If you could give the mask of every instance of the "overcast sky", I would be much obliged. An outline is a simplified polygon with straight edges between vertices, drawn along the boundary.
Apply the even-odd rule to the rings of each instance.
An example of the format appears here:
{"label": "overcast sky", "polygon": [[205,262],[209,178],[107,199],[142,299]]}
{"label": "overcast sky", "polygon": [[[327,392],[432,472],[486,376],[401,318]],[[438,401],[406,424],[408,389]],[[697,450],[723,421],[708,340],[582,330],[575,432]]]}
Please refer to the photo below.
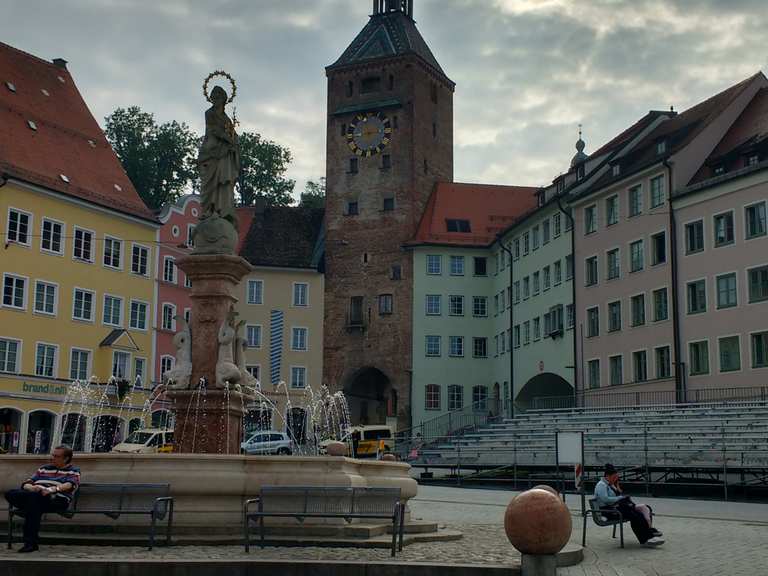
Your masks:
{"label": "overcast sky", "polygon": [[[455,177],[456,181],[526,185],[544,185],[562,171],[573,155],[578,123],[583,123],[588,152],[594,150],[651,109],[683,109],[768,66],[768,11],[764,0],[415,0],[415,17],[421,32],[449,77],[457,83],[455,98]],[[201,90],[202,79],[213,69],[224,68],[238,80],[237,111],[242,130],[252,130],[291,148],[294,158],[289,175],[297,180],[297,195],[307,179],[316,179],[325,173],[325,67],[337,58],[366,23],[373,2],[365,0],[0,0],[3,17],[2,41],[47,59],[63,57],[99,122],[115,108],[136,105],[155,114],[158,121],[177,119],[202,132],[204,102]]]}

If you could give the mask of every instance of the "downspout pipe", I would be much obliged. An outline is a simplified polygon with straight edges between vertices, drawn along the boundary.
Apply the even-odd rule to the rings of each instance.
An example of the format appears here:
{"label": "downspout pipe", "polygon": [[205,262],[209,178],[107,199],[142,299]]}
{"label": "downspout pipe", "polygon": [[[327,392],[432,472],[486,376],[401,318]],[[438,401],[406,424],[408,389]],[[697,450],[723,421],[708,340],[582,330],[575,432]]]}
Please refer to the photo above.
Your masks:
{"label": "downspout pipe", "polygon": [[685,364],[681,359],[680,323],[679,306],[679,287],[678,282],[679,274],[677,253],[678,255],[677,220],[672,200],[673,194],[673,164],[666,157],[662,164],[667,168],[668,184],[669,225],[670,229],[670,250],[672,305],[673,333],[673,341],[675,360],[675,381],[676,399],[678,403],[685,402],[686,398],[686,391],[684,387],[684,374]]}
{"label": "downspout pipe", "polygon": [[[566,210],[562,203],[562,197],[559,193],[556,197],[557,204],[560,210],[568,220],[570,224],[570,239],[571,243],[570,252],[573,268],[571,282],[571,295],[574,317],[573,336],[572,340],[574,371],[573,372],[573,386],[574,408],[578,407],[578,395],[579,371],[576,366],[578,356],[577,355],[576,322],[575,324],[576,312],[576,272],[577,268],[575,260],[575,221],[570,211]],[[567,308],[566,306],[565,330],[567,333]],[[583,360],[582,363],[582,374],[583,372]]]}
{"label": "downspout pipe", "polygon": [[513,341],[508,343],[510,350],[509,356],[510,381],[510,411],[509,415],[513,420],[515,417],[515,392],[514,369],[514,301],[513,297],[514,285],[513,280],[514,256],[512,252],[504,243],[501,236],[497,236],[500,246],[504,252],[508,253],[510,262],[509,269],[509,308],[510,312],[509,317],[509,339]]}

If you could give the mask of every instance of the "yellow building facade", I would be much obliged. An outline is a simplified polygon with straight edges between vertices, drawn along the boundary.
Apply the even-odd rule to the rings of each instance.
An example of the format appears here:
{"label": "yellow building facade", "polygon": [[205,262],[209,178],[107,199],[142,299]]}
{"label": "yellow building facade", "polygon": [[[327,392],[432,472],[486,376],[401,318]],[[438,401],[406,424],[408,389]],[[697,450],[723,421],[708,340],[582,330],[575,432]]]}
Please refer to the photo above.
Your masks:
{"label": "yellow building facade", "polygon": [[[0,190],[0,213],[3,217],[6,240],[0,258],[0,269],[3,279],[3,300],[0,312],[0,446],[10,452],[46,451],[53,440],[72,442],[78,450],[104,449],[93,443],[105,443],[107,432],[96,427],[98,416],[120,417],[115,435],[122,438],[133,420],[142,419],[153,359],[154,278],[156,273],[155,248],[156,225],[59,195],[39,187],[10,180]],[[130,382],[134,393],[121,397],[119,386],[105,384],[113,377]],[[92,381],[87,393],[70,385],[74,380]],[[62,425],[68,428],[59,438],[52,438]],[[105,419],[101,426],[115,427]]]}

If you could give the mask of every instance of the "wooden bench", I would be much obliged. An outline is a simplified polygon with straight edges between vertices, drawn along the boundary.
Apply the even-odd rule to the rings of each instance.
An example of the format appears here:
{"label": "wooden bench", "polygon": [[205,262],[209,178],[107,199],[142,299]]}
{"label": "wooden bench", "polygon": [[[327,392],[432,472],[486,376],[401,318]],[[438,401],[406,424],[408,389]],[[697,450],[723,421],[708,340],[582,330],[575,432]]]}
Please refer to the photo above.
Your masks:
{"label": "wooden bench", "polygon": [[[115,520],[122,515],[148,515],[150,520],[149,551],[154,545],[157,523],[167,518],[166,533],[166,545],[171,545],[174,499],[170,495],[170,484],[110,484],[82,483],[75,493],[68,509],[59,514],[67,519],[83,514],[103,514]],[[24,516],[23,511],[10,505],[8,513],[8,548],[11,548],[13,537],[13,516]]]}
{"label": "wooden bench", "polygon": [[245,551],[250,552],[250,543],[251,521],[258,522],[261,548],[265,546],[264,519],[268,517],[292,517],[301,522],[308,518],[342,518],[349,524],[354,519],[386,519],[392,523],[392,534],[391,553],[394,558],[398,549],[402,551],[403,541],[405,505],[401,500],[401,490],[397,488],[308,487],[274,487],[266,486],[261,488],[258,498],[246,500],[243,510],[243,523]]}

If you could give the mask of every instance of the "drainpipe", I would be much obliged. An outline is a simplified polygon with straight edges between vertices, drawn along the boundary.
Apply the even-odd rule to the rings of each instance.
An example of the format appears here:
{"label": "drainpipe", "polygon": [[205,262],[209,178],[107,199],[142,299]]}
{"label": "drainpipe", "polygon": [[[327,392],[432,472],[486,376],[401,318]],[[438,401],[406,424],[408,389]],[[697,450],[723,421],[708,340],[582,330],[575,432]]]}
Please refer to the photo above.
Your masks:
{"label": "drainpipe", "polygon": [[[573,384],[574,408],[578,407],[578,371],[576,366],[577,358],[576,321],[576,272],[577,268],[575,260],[575,222],[571,213],[565,209],[562,203],[562,197],[559,193],[556,197],[559,209],[563,213],[570,223],[571,241],[571,245],[570,254],[572,259],[573,267],[571,282],[572,302],[574,317],[573,336],[572,341],[574,370],[573,371]],[[582,375],[584,370],[583,361],[583,345],[582,348],[582,359],[581,363]],[[567,332],[567,309],[566,307],[565,322],[566,326],[564,332]]]}
{"label": "drainpipe", "polygon": [[509,345],[510,350],[509,354],[510,368],[510,416],[513,420],[515,416],[515,411],[514,400],[515,396],[514,381],[514,352],[515,348],[514,343],[514,303],[513,294],[514,290],[513,279],[514,256],[511,250],[505,245],[500,236],[496,236],[503,251],[509,254],[509,259],[510,263],[509,268],[509,307],[510,311],[509,318]]}
{"label": "drainpipe", "polygon": [[673,191],[673,166],[666,157],[663,162],[668,171],[668,192],[670,239],[670,250],[672,305],[673,337],[675,360],[675,379],[676,399],[678,403],[685,402],[686,394],[682,370],[685,364],[681,359],[680,322],[678,300],[679,299],[677,246],[678,242],[677,235],[677,220],[672,201]]}

